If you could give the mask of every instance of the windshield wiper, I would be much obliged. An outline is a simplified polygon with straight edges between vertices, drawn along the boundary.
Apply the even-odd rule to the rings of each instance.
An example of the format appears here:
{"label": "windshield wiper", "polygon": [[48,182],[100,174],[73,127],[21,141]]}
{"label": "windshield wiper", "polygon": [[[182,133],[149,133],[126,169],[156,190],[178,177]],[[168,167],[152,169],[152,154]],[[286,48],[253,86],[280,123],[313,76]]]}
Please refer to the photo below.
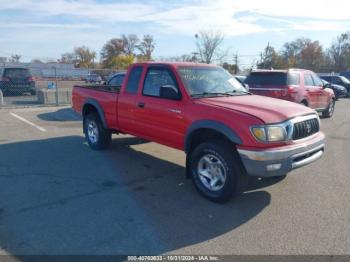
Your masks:
{"label": "windshield wiper", "polygon": [[194,97],[211,96],[234,96],[238,93],[248,94],[252,94],[251,93],[247,91],[243,91],[233,90],[232,91],[222,92],[204,92],[190,95],[192,96],[190,97]]}

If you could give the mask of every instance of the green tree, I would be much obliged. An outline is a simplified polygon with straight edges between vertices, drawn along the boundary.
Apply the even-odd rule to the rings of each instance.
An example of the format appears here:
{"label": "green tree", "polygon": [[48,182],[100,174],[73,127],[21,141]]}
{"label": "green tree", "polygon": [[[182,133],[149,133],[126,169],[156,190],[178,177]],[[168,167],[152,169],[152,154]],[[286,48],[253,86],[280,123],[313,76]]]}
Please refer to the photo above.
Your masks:
{"label": "green tree", "polygon": [[112,63],[113,58],[120,55],[125,53],[124,47],[124,43],[123,38],[114,38],[107,41],[107,42],[103,47],[100,54],[101,56],[101,61],[104,67],[109,67]]}
{"label": "green tree", "polygon": [[285,43],[282,49],[281,53],[286,67],[295,67],[309,69],[315,71],[320,71],[325,65],[325,54],[321,45],[319,41],[313,41],[307,38],[299,38],[293,41]]}
{"label": "green tree", "polygon": [[258,62],[258,68],[263,69],[271,69],[271,68],[275,69],[279,69],[286,68],[287,66],[283,61],[283,60],[280,54],[276,51],[274,47],[273,47],[268,44],[266,48],[264,50],[261,56],[261,60],[259,64]]}
{"label": "green tree", "polygon": [[96,54],[95,52],[90,50],[89,48],[85,46],[80,46],[82,47],[78,47],[74,48],[74,52],[76,59],[76,67],[83,68],[88,68],[93,66],[94,60],[96,58]]}
{"label": "green tree", "polygon": [[134,62],[135,58],[133,55],[121,55],[113,57],[108,67],[111,68],[118,70],[125,70]]}

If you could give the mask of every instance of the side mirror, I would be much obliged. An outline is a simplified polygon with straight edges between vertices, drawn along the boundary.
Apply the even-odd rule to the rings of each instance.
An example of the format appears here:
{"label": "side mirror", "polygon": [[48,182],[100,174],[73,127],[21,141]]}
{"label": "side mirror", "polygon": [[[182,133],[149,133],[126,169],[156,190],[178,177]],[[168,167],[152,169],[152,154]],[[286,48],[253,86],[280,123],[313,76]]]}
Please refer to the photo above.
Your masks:
{"label": "side mirror", "polygon": [[170,85],[163,85],[165,86],[161,86],[160,91],[160,97],[163,98],[173,100],[180,100],[181,98],[181,96],[178,89],[174,86]]}

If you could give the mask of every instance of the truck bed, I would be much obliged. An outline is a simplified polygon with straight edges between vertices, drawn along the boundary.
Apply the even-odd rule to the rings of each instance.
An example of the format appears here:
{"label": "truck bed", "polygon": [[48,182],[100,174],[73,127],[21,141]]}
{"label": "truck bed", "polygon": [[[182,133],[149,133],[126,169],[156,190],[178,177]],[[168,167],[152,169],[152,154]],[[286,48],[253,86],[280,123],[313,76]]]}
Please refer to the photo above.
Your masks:
{"label": "truck bed", "polygon": [[104,113],[105,117],[108,127],[113,128],[117,126],[117,104],[118,96],[120,91],[120,87],[116,86],[100,85],[77,85],[73,87],[73,95],[72,99],[73,103],[73,109],[78,113],[82,114],[83,106],[87,100],[92,101],[100,106]]}

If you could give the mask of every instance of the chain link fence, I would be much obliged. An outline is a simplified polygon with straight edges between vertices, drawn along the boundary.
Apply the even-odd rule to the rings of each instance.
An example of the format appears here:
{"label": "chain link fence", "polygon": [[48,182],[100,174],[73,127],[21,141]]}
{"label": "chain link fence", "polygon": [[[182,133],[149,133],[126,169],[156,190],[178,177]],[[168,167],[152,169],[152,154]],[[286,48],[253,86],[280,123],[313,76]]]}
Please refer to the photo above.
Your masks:
{"label": "chain link fence", "polygon": [[33,66],[26,66],[22,64],[18,65],[6,65],[0,68],[0,107],[10,107],[50,105],[67,105],[71,104],[72,90],[74,85],[95,84],[104,84],[116,71],[108,69],[79,69],[75,68],[71,65],[61,65],[61,64]]}

